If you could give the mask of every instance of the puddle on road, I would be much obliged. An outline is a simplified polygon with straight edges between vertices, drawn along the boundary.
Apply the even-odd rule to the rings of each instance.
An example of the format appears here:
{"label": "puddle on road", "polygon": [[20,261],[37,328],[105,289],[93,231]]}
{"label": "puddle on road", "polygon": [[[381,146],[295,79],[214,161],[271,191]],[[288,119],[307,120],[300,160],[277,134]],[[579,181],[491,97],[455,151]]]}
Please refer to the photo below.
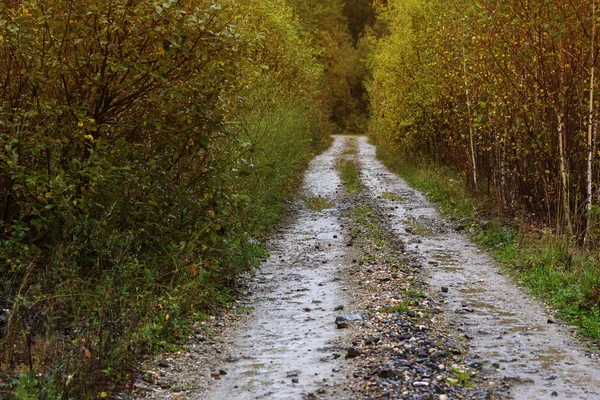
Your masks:
{"label": "puddle on road", "polygon": [[309,210],[316,211],[322,211],[328,209],[334,208],[334,204],[329,200],[321,197],[312,197],[305,199],[305,202],[306,206]]}
{"label": "puddle on road", "polygon": [[448,264],[456,264],[459,262],[458,261],[455,255],[450,253],[438,251],[431,253],[431,257],[436,261],[441,262]]}
{"label": "puddle on road", "polygon": [[460,272],[464,270],[465,269],[461,267],[451,266],[440,266],[439,268],[443,269],[444,271],[451,272]]}
{"label": "puddle on road", "polygon": [[418,219],[413,217],[409,217],[403,221],[405,231],[414,235],[420,236],[424,236],[431,235],[434,231],[433,229],[422,224]]}
{"label": "puddle on road", "polygon": [[403,201],[408,201],[410,197],[400,195],[392,192],[383,192],[380,197],[380,198],[384,200]]}
{"label": "puddle on road", "polygon": [[488,290],[481,288],[469,288],[467,289],[459,289],[459,293],[460,292],[464,294],[477,294],[484,293]]}
{"label": "puddle on road", "polygon": [[539,354],[532,360],[539,362],[542,369],[549,370],[557,364],[563,362],[565,358],[562,354],[562,352],[560,349],[552,348],[547,348],[543,354]]}
{"label": "puddle on road", "polygon": [[[506,326],[511,326],[517,324],[522,321],[520,319],[512,318],[508,318],[504,319],[501,319],[499,320],[501,325]],[[513,314],[509,316],[514,316],[514,314]]]}
{"label": "puddle on road", "polygon": [[[548,316],[544,307],[537,301],[532,299],[501,273],[490,258],[482,252],[462,233],[457,232],[445,224],[433,206],[418,192],[409,187],[402,179],[390,173],[375,157],[375,148],[368,143],[366,138],[360,138],[359,143],[359,155],[362,165],[361,178],[374,203],[386,193],[401,193],[406,200],[401,202],[394,202],[393,218],[389,220],[393,229],[406,245],[406,250],[419,258],[423,267],[423,275],[434,293],[439,293],[439,288],[443,286],[451,288],[443,297],[447,322],[473,337],[470,341],[471,352],[489,365],[498,365],[497,379],[505,379],[514,386],[512,396],[518,400],[551,399],[600,399],[600,373],[598,362],[587,358],[584,350],[561,324],[547,324]],[[454,313],[464,308],[470,308],[474,312]]]}
{"label": "puddle on road", "polygon": [[544,330],[545,329],[541,326],[521,325],[517,325],[513,326],[509,326],[505,329],[509,332],[513,332],[518,333],[522,335],[527,335],[532,333],[533,332],[540,332]]}

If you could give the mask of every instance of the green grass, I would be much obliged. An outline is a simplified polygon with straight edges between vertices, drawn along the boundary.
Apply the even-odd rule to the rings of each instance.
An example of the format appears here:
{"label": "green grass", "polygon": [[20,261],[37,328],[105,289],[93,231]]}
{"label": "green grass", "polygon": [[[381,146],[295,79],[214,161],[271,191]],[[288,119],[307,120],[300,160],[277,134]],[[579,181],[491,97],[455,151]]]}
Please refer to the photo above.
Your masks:
{"label": "green grass", "polygon": [[366,238],[366,239],[378,242],[389,240],[389,238],[379,227],[374,209],[367,205],[362,204],[352,208],[349,213],[350,218],[354,225],[352,229],[352,234],[361,236]]}
{"label": "green grass", "polygon": [[406,200],[406,198],[395,193],[389,192],[385,192],[380,195],[381,199],[388,200],[394,200],[401,201]]}
{"label": "green grass", "polygon": [[424,293],[420,288],[416,287],[412,287],[409,289],[404,291],[402,295],[403,300],[396,304],[391,306],[383,307],[378,312],[387,313],[405,313],[411,310],[411,306],[415,304],[415,299],[427,297]]}
{"label": "green grass", "polygon": [[359,169],[354,159],[358,151],[358,144],[356,138],[353,138],[348,141],[346,148],[339,159],[338,158],[337,168],[344,186],[346,193],[351,196],[355,196],[360,193],[361,187]]}
{"label": "green grass", "polygon": [[468,388],[473,386],[472,378],[469,372],[461,370],[455,367],[453,367],[451,371],[451,376],[452,374],[453,380],[448,382],[449,384],[454,385],[462,386]]}
{"label": "green grass", "polygon": [[338,167],[340,175],[345,189],[348,194],[352,196],[356,196],[361,190],[361,186],[358,166],[355,162],[350,160],[343,159],[339,161]]}
{"label": "green grass", "polygon": [[404,300],[399,303],[393,306],[385,307],[381,308],[378,312],[389,313],[404,313],[409,311],[410,309],[409,301],[405,300]]}
{"label": "green grass", "polygon": [[600,283],[599,262],[595,255],[588,254],[571,246],[568,242],[552,234],[548,234],[544,236],[521,233],[518,240],[501,247],[490,249],[495,258],[501,261],[506,265],[512,267],[507,269],[514,277],[531,289],[533,293],[543,299],[553,307],[559,311],[559,316],[567,322],[579,327],[582,334],[587,337],[600,340],[599,281]]}
{"label": "green grass", "polygon": [[597,254],[589,253],[577,248],[567,239],[547,230],[541,232],[518,220],[507,221],[499,219],[481,220],[480,215],[492,215],[491,210],[486,209],[486,199],[476,198],[467,189],[464,178],[449,168],[430,165],[410,165],[378,149],[378,157],[390,168],[401,176],[413,187],[425,193],[428,198],[435,203],[442,213],[458,221],[463,225],[474,227],[473,239],[493,256],[516,281],[530,289],[532,293],[557,310],[557,315],[566,322],[577,326],[582,335],[591,339],[600,339],[600,262]]}
{"label": "green grass", "polygon": [[333,208],[334,204],[330,202],[326,199],[319,197],[311,197],[313,198],[309,198],[305,199],[305,203],[308,209],[315,211],[321,211],[327,209]]}

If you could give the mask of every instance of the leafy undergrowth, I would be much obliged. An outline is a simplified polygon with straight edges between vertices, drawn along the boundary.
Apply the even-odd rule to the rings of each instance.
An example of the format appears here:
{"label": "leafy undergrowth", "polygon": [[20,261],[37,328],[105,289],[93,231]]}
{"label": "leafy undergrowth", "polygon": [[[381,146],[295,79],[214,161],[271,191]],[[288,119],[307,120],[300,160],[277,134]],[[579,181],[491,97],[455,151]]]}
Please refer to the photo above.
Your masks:
{"label": "leafy undergrowth", "polygon": [[[260,151],[269,152],[269,167],[245,176],[237,190],[249,199],[240,199],[241,195],[232,194],[230,205],[215,209],[219,223],[204,231],[195,232],[186,240],[165,248],[138,245],[132,237],[124,237],[123,259],[109,269],[90,277],[81,274],[74,253],[83,254],[83,250],[75,248],[76,243],[66,244],[59,256],[64,267],[59,270],[31,271],[22,280],[6,282],[21,286],[15,297],[7,298],[11,308],[4,315],[7,320],[0,343],[5,347],[12,346],[12,351],[4,353],[3,362],[0,366],[7,374],[0,378],[0,398],[13,396],[18,399],[46,398],[50,399],[112,396],[122,390],[140,354],[156,351],[175,351],[186,336],[190,322],[229,304],[236,295],[236,276],[256,267],[265,254],[261,242],[282,215],[284,201],[290,197],[313,152],[320,149],[304,138],[310,126],[302,126],[300,115],[288,109],[272,112],[261,142]],[[106,240],[118,240],[107,236],[93,237],[99,247]],[[281,139],[282,132],[287,132],[285,144]],[[56,289],[43,288],[52,282]]]}
{"label": "leafy undergrowth", "polygon": [[484,200],[474,197],[466,188],[464,178],[451,169],[432,165],[411,165],[378,149],[378,156],[386,165],[405,179],[410,185],[424,193],[444,214],[457,221],[457,229],[464,229],[470,227],[473,239],[493,256],[517,282],[526,286],[537,296],[557,310],[557,314],[566,322],[577,326],[582,335],[591,339],[600,339],[600,263],[597,254],[583,251],[574,246],[568,239],[555,233],[548,229],[539,229],[523,220],[515,219],[489,218],[493,213]]}

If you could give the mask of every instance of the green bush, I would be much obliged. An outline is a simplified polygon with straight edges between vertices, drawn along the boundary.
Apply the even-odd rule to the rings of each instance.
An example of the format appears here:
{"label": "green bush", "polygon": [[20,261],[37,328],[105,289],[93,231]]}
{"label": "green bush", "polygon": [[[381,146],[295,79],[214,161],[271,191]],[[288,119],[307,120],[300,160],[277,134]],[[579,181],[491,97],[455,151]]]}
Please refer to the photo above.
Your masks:
{"label": "green bush", "polygon": [[8,310],[5,326],[0,326],[0,369],[7,374],[23,373],[19,393],[24,396],[52,392],[63,398],[95,396],[95,381],[122,378],[140,353],[153,348],[171,348],[173,341],[184,336],[188,321],[197,312],[207,312],[230,300],[237,275],[252,268],[264,253],[259,240],[280,214],[281,205],[309,160],[312,152],[327,142],[320,131],[324,119],[315,96],[323,68],[316,60],[317,50],[298,41],[305,35],[282,1],[272,0],[261,3],[199,0],[131,1],[121,0],[42,0],[8,2],[0,8],[0,207],[0,308]]}

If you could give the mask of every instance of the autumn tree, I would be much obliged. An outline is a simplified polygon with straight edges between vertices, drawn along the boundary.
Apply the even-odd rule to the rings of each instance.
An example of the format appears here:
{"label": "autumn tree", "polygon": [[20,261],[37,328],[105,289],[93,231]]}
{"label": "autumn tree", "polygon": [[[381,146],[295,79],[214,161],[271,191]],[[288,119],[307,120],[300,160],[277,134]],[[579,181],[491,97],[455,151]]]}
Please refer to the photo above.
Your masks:
{"label": "autumn tree", "polygon": [[377,23],[388,27],[388,34],[364,38],[372,49],[369,64],[373,78],[369,86],[372,115],[370,134],[381,141],[396,143],[399,151],[410,157],[446,162],[465,172],[472,189],[496,197],[502,210],[523,210],[581,241],[595,229],[588,217],[593,214],[598,175],[595,148],[596,103],[597,15],[596,4],[583,2],[518,2],[510,0],[477,2],[465,1],[389,1],[377,7]]}

